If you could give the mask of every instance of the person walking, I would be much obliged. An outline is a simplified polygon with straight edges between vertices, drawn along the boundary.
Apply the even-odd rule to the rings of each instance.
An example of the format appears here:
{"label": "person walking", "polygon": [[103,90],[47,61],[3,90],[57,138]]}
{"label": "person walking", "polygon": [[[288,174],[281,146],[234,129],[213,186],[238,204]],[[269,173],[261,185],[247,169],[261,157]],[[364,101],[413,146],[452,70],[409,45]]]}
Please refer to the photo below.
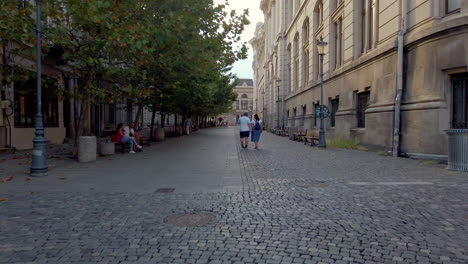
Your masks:
{"label": "person walking", "polygon": [[246,148],[248,147],[248,143],[250,131],[250,124],[251,122],[249,118],[248,117],[248,113],[244,113],[242,117],[239,118],[240,132],[240,139],[242,148]]}
{"label": "person walking", "polygon": [[259,117],[258,114],[255,114],[253,119],[251,123],[252,129],[251,141],[254,142],[255,146],[255,149],[258,149],[258,145],[262,131],[262,122]]}

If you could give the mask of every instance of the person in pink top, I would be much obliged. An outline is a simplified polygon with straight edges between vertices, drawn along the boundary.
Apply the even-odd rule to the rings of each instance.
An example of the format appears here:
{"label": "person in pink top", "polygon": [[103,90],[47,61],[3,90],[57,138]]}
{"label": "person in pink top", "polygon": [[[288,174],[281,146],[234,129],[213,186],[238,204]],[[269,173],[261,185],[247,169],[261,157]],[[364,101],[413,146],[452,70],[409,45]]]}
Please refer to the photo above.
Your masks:
{"label": "person in pink top", "polygon": [[138,143],[136,142],[134,137],[129,137],[125,135],[125,130],[123,124],[124,123],[120,123],[117,128],[115,136],[115,141],[122,143],[129,143],[130,147],[130,152],[128,153],[132,154],[137,153],[134,151],[134,147],[135,145],[138,149],[142,149],[142,146],[138,145]]}

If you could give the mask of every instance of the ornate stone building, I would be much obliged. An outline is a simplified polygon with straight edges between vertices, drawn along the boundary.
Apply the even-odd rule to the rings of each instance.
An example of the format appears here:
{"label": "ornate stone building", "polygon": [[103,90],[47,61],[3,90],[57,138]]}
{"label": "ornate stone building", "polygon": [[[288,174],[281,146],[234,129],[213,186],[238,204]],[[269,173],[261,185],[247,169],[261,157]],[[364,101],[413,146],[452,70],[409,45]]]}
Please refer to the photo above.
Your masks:
{"label": "ornate stone building", "polygon": [[239,79],[234,91],[237,95],[237,99],[233,106],[233,112],[222,115],[218,117],[223,118],[223,122],[227,122],[228,125],[236,125],[238,120],[240,116],[247,112],[250,116],[254,114],[254,85],[252,79]]}
{"label": "ornate stone building", "polygon": [[254,113],[257,113],[262,120],[267,120],[266,113],[266,109],[268,106],[265,102],[265,72],[263,68],[265,64],[265,35],[263,23],[258,23],[256,29],[254,38],[250,42],[253,48],[254,52],[254,60],[253,65],[254,78],[253,82],[254,86],[253,100],[254,104],[253,109]]}
{"label": "ornate stone building", "polygon": [[264,30],[265,34],[264,61],[258,60],[255,64],[263,63],[265,106],[265,114],[270,127],[283,126],[293,128],[303,127],[312,130],[318,129],[318,110],[320,103],[320,63],[317,47],[318,40],[328,42],[323,64],[324,80],[324,103],[330,111],[330,117],[326,119],[326,138],[354,138],[364,144],[399,153],[419,153],[447,155],[447,139],[444,130],[453,127],[466,127],[468,122],[468,67],[468,1],[454,0],[261,0],[261,7],[265,16]]}

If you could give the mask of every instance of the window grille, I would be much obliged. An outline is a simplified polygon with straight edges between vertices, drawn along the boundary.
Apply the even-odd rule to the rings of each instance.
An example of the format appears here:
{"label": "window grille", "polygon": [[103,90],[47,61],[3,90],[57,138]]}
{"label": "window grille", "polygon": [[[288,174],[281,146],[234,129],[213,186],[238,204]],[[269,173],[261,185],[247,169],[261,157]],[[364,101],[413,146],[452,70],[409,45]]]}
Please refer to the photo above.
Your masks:
{"label": "window grille", "polygon": [[468,129],[468,74],[461,74],[459,75],[455,75],[452,80],[452,87],[453,91],[452,106],[453,104],[452,113],[452,122],[451,127],[455,129]]}
{"label": "window grille", "polygon": [[356,112],[357,118],[357,127],[360,128],[365,128],[365,112],[368,107],[370,96],[370,92],[364,92],[357,95],[357,114]]}
{"label": "window grille", "polygon": [[338,110],[339,106],[339,99],[335,99],[331,100],[331,106],[330,121],[330,125],[331,127],[335,127],[336,123],[336,114]]}

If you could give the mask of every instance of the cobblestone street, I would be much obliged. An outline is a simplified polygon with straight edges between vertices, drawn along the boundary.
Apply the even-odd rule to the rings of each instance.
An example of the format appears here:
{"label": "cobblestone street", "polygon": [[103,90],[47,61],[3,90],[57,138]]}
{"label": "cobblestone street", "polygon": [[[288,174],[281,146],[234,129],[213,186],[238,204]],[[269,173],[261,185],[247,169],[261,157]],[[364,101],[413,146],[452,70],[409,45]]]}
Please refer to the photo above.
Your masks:
{"label": "cobblestone street", "polygon": [[11,182],[0,184],[0,198],[7,199],[0,203],[0,263],[300,263],[468,263],[468,174],[448,171],[442,166],[409,159],[385,157],[370,152],[335,149],[322,150],[264,132],[260,149],[242,149],[238,143],[238,131],[233,128],[212,128],[199,131],[189,136],[154,144],[143,152],[133,155],[126,154],[84,165],[76,163],[51,170],[50,176],[26,181],[20,177]]}

